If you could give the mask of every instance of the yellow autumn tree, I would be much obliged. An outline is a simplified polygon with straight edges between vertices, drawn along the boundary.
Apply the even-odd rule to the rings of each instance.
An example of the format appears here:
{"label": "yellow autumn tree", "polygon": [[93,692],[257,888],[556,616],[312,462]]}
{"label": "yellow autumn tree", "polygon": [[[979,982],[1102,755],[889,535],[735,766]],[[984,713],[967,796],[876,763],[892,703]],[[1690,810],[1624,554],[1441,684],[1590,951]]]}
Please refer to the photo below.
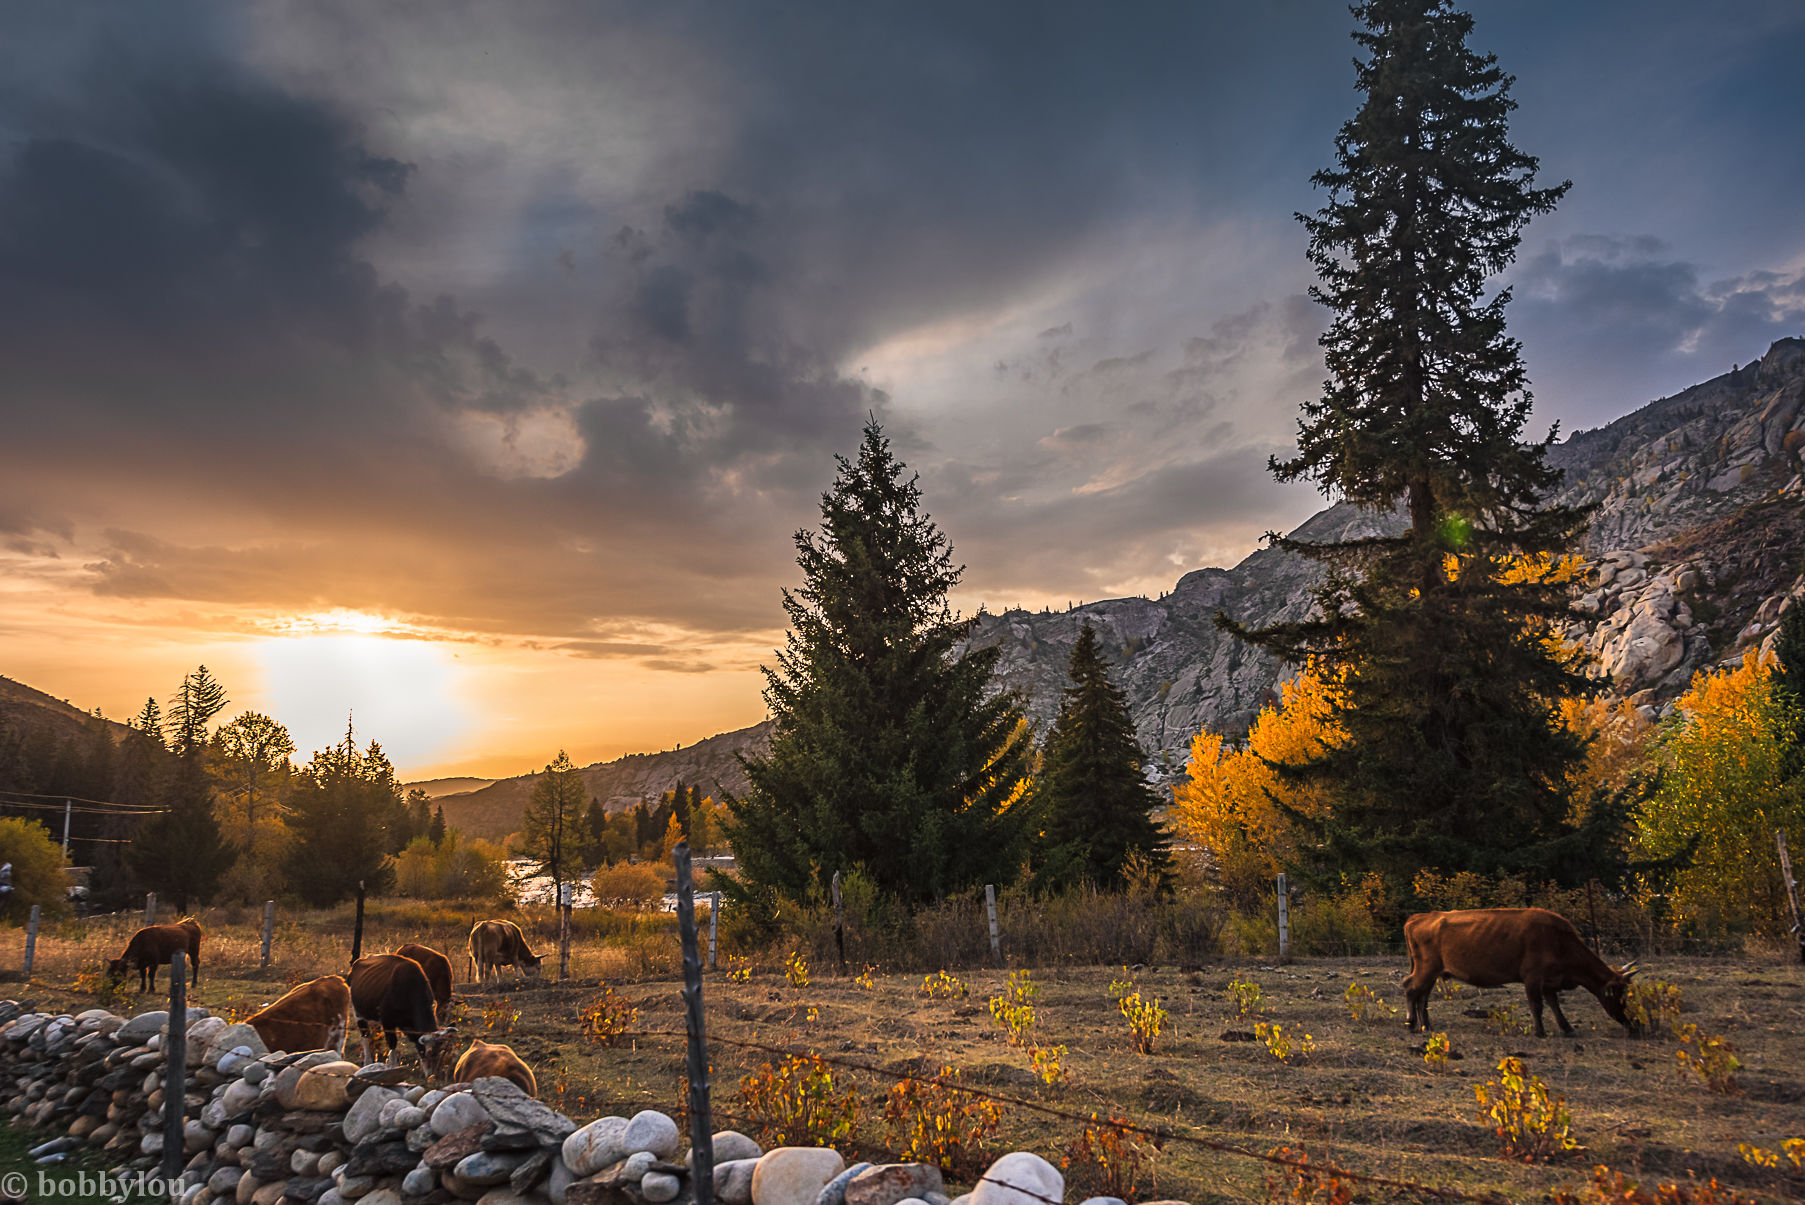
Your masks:
{"label": "yellow autumn tree", "polygon": [[1691,861],[1674,878],[1672,897],[1677,917],[1701,935],[1749,931],[1772,937],[1785,932],[1789,924],[1774,840],[1775,829],[1805,832],[1799,784],[1786,782],[1782,734],[1789,706],[1775,686],[1775,661],[1751,651],[1737,668],[1700,674],[1677,704],[1683,720],[1659,751],[1665,772],[1660,788],[1637,810],[1638,838],[1647,853],[1670,857],[1697,842]]}
{"label": "yellow autumn tree", "polygon": [[1183,833],[1211,854],[1223,889],[1235,900],[1250,903],[1267,891],[1272,876],[1293,865],[1300,836],[1287,808],[1305,815],[1322,815],[1329,804],[1325,786],[1287,781],[1275,766],[1301,765],[1341,739],[1332,717],[1332,687],[1310,671],[1282,684],[1280,701],[1263,709],[1250,730],[1246,748],[1231,749],[1217,733],[1204,730],[1193,739],[1186,777],[1174,786],[1174,810]]}

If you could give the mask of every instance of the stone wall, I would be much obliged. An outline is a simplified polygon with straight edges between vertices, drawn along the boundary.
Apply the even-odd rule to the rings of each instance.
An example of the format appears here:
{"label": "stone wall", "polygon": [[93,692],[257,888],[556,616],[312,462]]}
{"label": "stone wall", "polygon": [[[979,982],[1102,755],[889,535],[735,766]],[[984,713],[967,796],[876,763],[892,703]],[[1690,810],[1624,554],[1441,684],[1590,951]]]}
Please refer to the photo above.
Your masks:
{"label": "stone wall", "polygon": [[[673,1118],[653,1110],[578,1124],[499,1077],[437,1087],[409,1082],[410,1068],[346,1062],[337,1051],[268,1052],[252,1029],[193,1009],[187,1027],[182,1176],[172,1195],[178,1205],[442,1205],[466,1201],[487,1205],[687,1205],[694,1200],[690,1161]],[[174,1105],[165,1088],[167,1013],[152,1012],[126,1018],[96,1008],[76,1015],[38,1013],[14,1001],[0,1001],[0,1091],[19,1123],[66,1136],[33,1151],[45,1161],[83,1144],[103,1150],[121,1180],[155,1175],[162,1165],[165,1109]],[[714,1136],[713,1196],[725,1205],[1057,1205],[1064,1195],[1064,1180],[1053,1166],[1030,1152],[1009,1153],[992,1165],[973,1192],[949,1200],[939,1169],[925,1163],[852,1164],[832,1149],[785,1147],[766,1152],[744,1135],[727,1130]],[[1123,1205],[1105,1197],[1084,1205]]]}

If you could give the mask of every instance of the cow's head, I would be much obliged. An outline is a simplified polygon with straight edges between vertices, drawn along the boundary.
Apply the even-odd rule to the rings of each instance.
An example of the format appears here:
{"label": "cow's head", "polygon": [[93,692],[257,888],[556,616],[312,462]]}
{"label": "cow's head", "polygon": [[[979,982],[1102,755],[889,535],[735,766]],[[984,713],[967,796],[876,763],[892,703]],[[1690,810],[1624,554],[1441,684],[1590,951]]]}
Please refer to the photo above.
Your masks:
{"label": "cow's head", "polygon": [[420,1034],[415,1038],[420,1054],[423,1067],[429,1079],[438,1078],[450,1071],[457,1052],[459,1035],[455,1024],[437,1030]]}
{"label": "cow's head", "polygon": [[122,983],[128,972],[128,967],[124,958],[118,958],[107,961],[107,977],[114,984]]}
{"label": "cow's head", "polygon": [[526,978],[535,979],[539,977],[544,956],[529,955],[521,953],[518,965]]}
{"label": "cow's head", "polygon": [[1625,965],[1608,980],[1599,994],[1600,1001],[1607,1013],[1633,1036],[1639,1035],[1643,1028],[1630,1014],[1628,1008],[1628,995],[1632,979],[1638,968],[1634,962]]}

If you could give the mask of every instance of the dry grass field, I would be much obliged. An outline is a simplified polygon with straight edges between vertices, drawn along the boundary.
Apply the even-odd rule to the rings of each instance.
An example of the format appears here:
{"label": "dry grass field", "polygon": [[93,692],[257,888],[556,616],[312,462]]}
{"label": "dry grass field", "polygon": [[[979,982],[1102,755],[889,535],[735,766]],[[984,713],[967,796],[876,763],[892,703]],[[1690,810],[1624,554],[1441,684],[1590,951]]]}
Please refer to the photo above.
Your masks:
{"label": "dry grass field", "polygon": [[[1004,971],[962,971],[968,996],[932,999],[920,995],[922,976],[874,972],[864,983],[820,966],[798,987],[780,963],[723,962],[706,984],[718,1128],[757,1129],[738,1093],[741,1077],[775,1056],[734,1042],[813,1050],[830,1060],[835,1093],[856,1090],[859,1115],[842,1148],[873,1155],[898,1148],[884,1121],[884,1097],[900,1076],[958,1067],[965,1083],[1079,1118],[1120,1116],[1169,1133],[1164,1142],[1147,1141],[1130,1199],[1173,1197],[1195,1202],[1266,1200],[1271,1166],[1191,1142],[1192,1137],[1262,1153],[1284,1144],[1354,1171],[1530,1201],[1604,1163],[1643,1179],[1712,1178],[1777,1200],[1797,1199],[1805,1184],[1746,1164],[1736,1150],[1742,1141],[1777,1150],[1784,1139],[1805,1136],[1805,970],[1773,957],[1661,959],[1644,971],[1681,989],[1685,1022],[1729,1039],[1743,1065],[1734,1094],[1714,1093],[1677,1063],[1673,1038],[1629,1039],[1583,991],[1566,997],[1575,1040],[1509,1032],[1528,1015],[1518,988],[1431,998],[1432,1015],[1453,1046],[1445,1069],[1431,1069],[1401,1022],[1403,958],[1311,959],[1285,966],[1242,960],[1141,968],[1057,967],[1034,969],[1032,1045],[1062,1047],[1067,1083],[1050,1087],[1030,1072],[1028,1050],[1009,1043],[986,1003],[1007,988]],[[544,1097],[578,1118],[645,1107],[680,1111],[682,1048],[682,1024],[670,917],[592,919],[573,946],[572,980],[558,983],[550,912],[516,914],[547,961],[544,980],[458,987],[463,1032],[509,1042],[536,1067]],[[350,948],[348,909],[278,924],[272,968],[260,970],[256,914],[202,916],[209,930],[195,1001],[220,1013],[244,1015],[302,979],[345,969]],[[1536,1164],[1505,1158],[1473,1095],[1509,1053],[1566,1099],[1579,1150]],[[43,1007],[80,1010],[95,1000],[73,989],[77,975],[120,949],[136,920],[122,917],[50,924],[42,934],[32,983],[0,986]],[[375,953],[413,939],[447,951],[463,976],[462,936],[476,915],[385,902],[370,908],[364,949]],[[1030,1149],[1057,1160],[1083,1129],[1082,1121],[1005,1103],[991,1150]],[[584,1040],[577,1020],[607,986],[641,1010],[633,1032],[611,1048]],[[1125,977],[1170,1013],[1151,1054],[1139,1053],[1110,992]],[[1262,1020],[1314,1038],[1314,1049],[1283,1064],[1258,1041],[1223,1039]],[[1345,997],[1351,983],[1368,986],[1383,1003],[1367,1020],[1353,1019]],[[1259,1012],[1238,1018],[1228,988],[1234,979],[1260,986]],[[0,965],[18,967],[23,936],[11,932]],[[1074,1192],[1102,1186],[1096,1172],[1073,1168]],[[1365,1189],[1359,1200],[1400,1199],[1395,1190]]]}

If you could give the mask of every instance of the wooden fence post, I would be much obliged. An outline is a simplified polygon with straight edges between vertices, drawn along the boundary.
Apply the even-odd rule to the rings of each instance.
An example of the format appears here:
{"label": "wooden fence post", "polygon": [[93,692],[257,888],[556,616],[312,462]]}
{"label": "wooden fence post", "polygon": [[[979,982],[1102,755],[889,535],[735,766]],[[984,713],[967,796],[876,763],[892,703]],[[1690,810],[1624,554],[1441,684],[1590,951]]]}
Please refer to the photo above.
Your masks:
{"label": "wooden fence post", "polygon": [[841,887],[841,873],[835,870],[831,882],[831,897],[834,914],[835,934],[839,965],[843,976],[846,972],[846,958],[844,932],[843,899]]}
{"label": "wooden fence post", "polygon": [[718,917],[720,909],[721,894],[718,890],[710,893],[710,922],[708,942],[708,955],[707,966],[710,971],[716,969],[717,936],[718,928]]}
{"label": "wooden fence post", "polygon": [[361,956],[366,895],[364,881],[360,880],[356,889],[353,944],[351,960],[354,964]]}
{"label": "wooden fence post", "polygon": [[1289,917],[1287,876],[1282,873],[1277,876],[1278,930],[1278,945],[1279,958],[1282,963],[1288,959],[1289,945]]}
{"label": "wooden fence post", "polygon": [[560,883],[557,890],[559,919],[559,979],[564,980],[570,977],[569,971],[573,888],[572,884]]}
{"label": "wooden fence post", "polygon": [[275,909],[275,900],[268,900],[265,906],[263,918],[261,949],[261,965],[265,970],[270,966],[273,925]]}
{"label": "wooden fence post", "polygon": [[989,937],[993,958],[999,966],[1003,964],[1000,950],[1000,936],[997,919],[994,884],[986,883],[985,890]]}
{"label": "wooden fence post", "polygon": [[62,839],[62,855],[67,862],[69,850],[72,807],[72,800],[66,799]]}
{"label": "wooden fence post", "polygon": [[150,926],[156,924],[157,904],[157,897],[155,892],[147,892],[144,913],[144,926]]}
{"label": "wooden fence post", "polygon": [[162,1176],[170,1187],[184,1170],[187,1159],[184,1150],[186,1036],[186,998],[187,976],[186,952],[178,949],[170,957],[170,991],[168,1017],[168,1034],[165,1042],[166,1066],[164,1077]]}
{"label": "wooden fence post", "polygon": [[672,852],[677,881],[677,909],[681,944],[684,984],[681,994],[686,1006],[686,1066],[690,1138],[692,1150],[692,1185],[695,1205],[713,1205],[713,1160],[712,1128],[702,989],[702,969],[698,953],[689,842],[680,840]]}
{"label": "wooden fence post", "polygon": [[1783,881],[1793,920],[1791,930],[1798,945],[1800,963],[1805,964],[1805,925],[1802,925],[1798,892],[1790,861],[1785,830],[1775,830],[1776,844],[1783,875]]}
{"label": "wooden fence post", "polygon": [[35,959],[35,948],[39,927],[41,910],[39,905],[33,904],[30,910],[23,959],[23,975],[26,982],[30,979]]}

